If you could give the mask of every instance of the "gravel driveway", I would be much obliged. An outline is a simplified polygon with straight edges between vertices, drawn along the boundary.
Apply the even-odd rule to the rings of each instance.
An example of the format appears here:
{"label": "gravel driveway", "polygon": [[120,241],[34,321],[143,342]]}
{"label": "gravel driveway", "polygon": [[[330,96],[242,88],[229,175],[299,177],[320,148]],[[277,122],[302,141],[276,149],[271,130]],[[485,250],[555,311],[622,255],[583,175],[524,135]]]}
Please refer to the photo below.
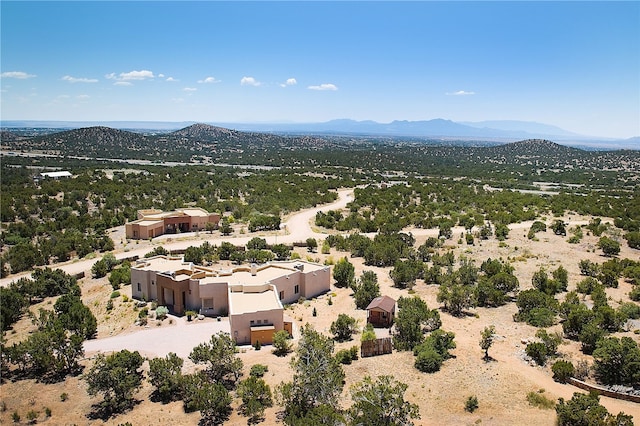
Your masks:
{"label": "gravel driveway", "polygon": [[227,319],[216,321],[208,318],[202,321],[195,320],[189,323],[185,318],[169,316],[174,321],[174,325],[158,327],[151,325],[140,330],[107,338],[88,340],[83,343],[87,357],[99,352],[108,353],[125,349],[132,351],[139,351],[143,356],[152,357],[164,357],[170,352],[176,353],[179,357],[186,359],[194,347],[201,343],[209,341],[212,335],[220,331],[230,333],[230,327]]}

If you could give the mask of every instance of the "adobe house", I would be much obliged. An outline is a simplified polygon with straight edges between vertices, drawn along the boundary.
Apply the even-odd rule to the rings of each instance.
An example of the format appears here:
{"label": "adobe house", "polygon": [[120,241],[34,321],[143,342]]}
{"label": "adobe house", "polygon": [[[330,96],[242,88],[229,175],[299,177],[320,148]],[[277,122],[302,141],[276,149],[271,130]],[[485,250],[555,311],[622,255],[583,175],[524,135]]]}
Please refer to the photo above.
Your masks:
{"label": "adobe house", "polygon": [[159,305],[167,306],[172,313],[182,315],[189,309],[208,316],[229,316],[232,337],[239,344],[254,344],[257,339],[262,344],[272,343],[272,337],[275,332],[284,329],[291,333],[291,324],[285,323],[283,305],[297,302],[301,297],[311,298],[328,291],[330,287],[331,276],[330,267],[300,260],[268,263],[263,265],[245,265],[229,269],[215,269],[184,262],[182,257],[157,256],[139,260],[131,269],[132,297],[143,300],[156,300]]}
{"label": "adobe house", "polygon": [[173,234],[183,232],[192,232],[205,230],[208,223],[212,223],[216,228],[220,220],[220,215],[216,213],[210,213],[201,208],[190,207],[168,212],[164,212],[156,209],[140,210],[137,212],[138,219],[125,225],[126,235],[127,239],[144,239],[153,238],[165,234]]}
{"label": "adobe house", "polygon": [[371,323],[375,327],[390,327],[393,323],[395,315],[395,300],[387,295],[373,299],[366,308],[367,312],[367,323]]}

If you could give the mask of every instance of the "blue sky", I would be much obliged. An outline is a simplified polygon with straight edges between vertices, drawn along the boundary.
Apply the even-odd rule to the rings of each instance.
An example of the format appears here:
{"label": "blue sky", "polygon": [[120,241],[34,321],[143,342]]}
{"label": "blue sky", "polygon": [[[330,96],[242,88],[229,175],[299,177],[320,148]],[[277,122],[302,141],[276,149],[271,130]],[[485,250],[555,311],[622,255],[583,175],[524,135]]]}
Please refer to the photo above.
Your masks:
{"label": "blue sky", "polygon": [[318,122],[341,118],[374,121],[448,119],[456,121],[521,120],[551,124],[585,135],[625,138],[640,135],[640,2],[168,2],[133,1],[129,2],[13,2],[1,1],[1,118],[5,120],[142,121],[264,122]]}

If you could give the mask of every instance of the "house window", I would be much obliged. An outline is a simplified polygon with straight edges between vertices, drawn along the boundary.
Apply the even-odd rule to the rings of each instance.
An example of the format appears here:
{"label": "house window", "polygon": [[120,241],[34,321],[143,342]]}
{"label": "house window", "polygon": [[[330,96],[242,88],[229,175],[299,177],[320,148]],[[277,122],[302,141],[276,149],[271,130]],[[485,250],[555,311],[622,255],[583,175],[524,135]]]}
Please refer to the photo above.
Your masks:
{"label": "house window", "polygon": [[154,285],[155,285],[155,281],[152,280],[151,284]]}
{"label": "house window", "polygon": [[137,283],[137,291],[141,291],[141,284],[139,283]]}
{"label": "house window", "polygon": [[202,307],[205,309],[214,309],[213,298],[205,298],[203,299],[202,300]]}
{"label": "house window", "polygon": [[284,299],[284,291],[280,291],[279,294],[279,299],[282,300]]}
{"label": "house window", "polygon": [[254,320],[250,320],[250,326],[253,326],[255,322]]}
{"label": "house window", "polygon": [[299,285],[295,285],[294,290],[294,294],[298,294],[299,292]]}
{"label": "house window", "polygon": [[261,324],[263,322],[261,320],[257,320],[257,324]]}

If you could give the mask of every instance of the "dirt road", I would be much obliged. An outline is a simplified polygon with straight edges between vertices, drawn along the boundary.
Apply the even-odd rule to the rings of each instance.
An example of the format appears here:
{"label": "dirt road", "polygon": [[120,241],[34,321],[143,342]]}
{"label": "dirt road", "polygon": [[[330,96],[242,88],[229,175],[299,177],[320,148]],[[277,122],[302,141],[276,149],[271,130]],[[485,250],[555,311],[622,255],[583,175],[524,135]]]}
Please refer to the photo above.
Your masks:
{"label": "dirt road", "polygon": [[[154,239],[152,245],[147,241],[143,241],[132,249],[117,248],[113,253],[119,259],[137,256],[142,257],[156,246],[161,245],[168,250],[182,250],[194,245],[199,245],[206,241],[218,246],[223,240],[238,245],[244,245],[251,239],[258,235],[266,240],[268,244],[281,243],[290,243],[304,241],[308,238],[316,238],[323,237],[323,234],[316,232],[311,226],[311,221],[319,211],[324,211],[344,208],[353,198],[353,189],[343,189],[338,191],[338,197],[335,202],[316,207],[291,214],[281,226],[281,231],[269,233],[264,235],[254,234],[249,235],[243,234],[224,236],[218,234],[192,233],[186,233],[178,235],[163,235]],[[95,262],[101,258],[97,257],[92,259],[75,260],[61,264],[49,265],[53,268],[58,268],[70,274],[76,274],[89,271]],[[9,276],[0,280],[0,286],[6,286],[10,283],[22,277],[27,277],[31,276],[31,271]],[[124,235],[124,226],[120,226],[111,233]]]}

